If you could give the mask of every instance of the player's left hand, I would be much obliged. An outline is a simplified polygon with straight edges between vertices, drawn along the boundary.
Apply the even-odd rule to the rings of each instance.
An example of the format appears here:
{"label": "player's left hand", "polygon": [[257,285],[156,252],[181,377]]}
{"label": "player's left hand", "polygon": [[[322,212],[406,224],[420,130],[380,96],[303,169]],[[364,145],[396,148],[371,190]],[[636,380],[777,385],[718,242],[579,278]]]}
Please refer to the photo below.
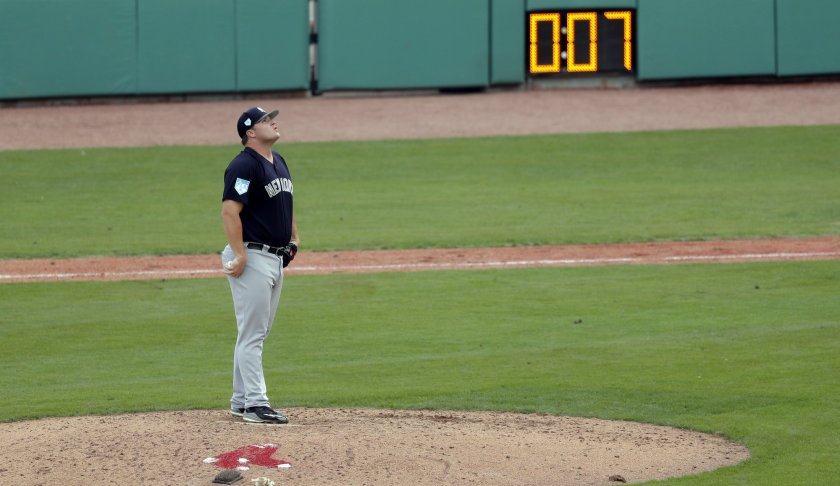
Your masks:
{"label": "player's left hand", "polygon": [[283,253],[283,267],[285,268],[294,258],[298,250],[297,242],[292,241],[284,248]]}

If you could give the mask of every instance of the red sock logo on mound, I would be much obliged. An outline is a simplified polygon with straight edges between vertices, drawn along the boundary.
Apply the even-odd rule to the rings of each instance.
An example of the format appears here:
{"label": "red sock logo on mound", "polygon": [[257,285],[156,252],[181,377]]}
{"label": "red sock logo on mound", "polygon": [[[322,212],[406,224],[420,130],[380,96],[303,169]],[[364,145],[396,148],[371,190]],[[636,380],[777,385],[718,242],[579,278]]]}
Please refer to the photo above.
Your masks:
{"label": "red sock logo on mound", "polygon": [[241,468],[248,469],[250,465],[257,465],[272,468],[284,468],[292,466],[288,462],[272,458],[279,448],[273,444],[256,444],[247,446],[212,457],[205,459],[204,463],[213,464],[217,467],[225,469],[234,469]]}

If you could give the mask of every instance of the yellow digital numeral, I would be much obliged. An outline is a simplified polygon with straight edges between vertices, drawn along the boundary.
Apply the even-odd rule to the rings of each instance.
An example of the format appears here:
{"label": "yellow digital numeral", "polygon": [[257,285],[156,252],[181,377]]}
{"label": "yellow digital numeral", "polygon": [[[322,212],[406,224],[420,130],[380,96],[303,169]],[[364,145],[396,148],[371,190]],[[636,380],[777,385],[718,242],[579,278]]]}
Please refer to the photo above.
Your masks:
{"label": "yellow digital numeral", "polygon": [[[567,72],[594,72],[598,70],[597,56],[598,52],[597,19],[597,14],[594,12],[581,12],[577,13],[569,13],[567,16],[567,26],[568,30],[567,49],[568,55]],[[589,22],[590,32],[589,46],[590,58],[589,64],[578,64],[575,60],[575,23],[581,21]]]}
{"label": "yellow digital numeral", "polygon": [[[538,13],[530,15],[529,23],[530,51],[530,73],[545,73],[560,72],[560,13]],[[537,57],[537,24],[540,22],[551,22],[552,28],[552,64],[539,64]]]}
{"label": "yellow digital numeral", "polygon": [[622,20],[624,29],[624,66],[627,71],[632,71],[632,36],[631,19],[632,11],[616,11],[614,12],[605,12],[605,17],[610,20]]}

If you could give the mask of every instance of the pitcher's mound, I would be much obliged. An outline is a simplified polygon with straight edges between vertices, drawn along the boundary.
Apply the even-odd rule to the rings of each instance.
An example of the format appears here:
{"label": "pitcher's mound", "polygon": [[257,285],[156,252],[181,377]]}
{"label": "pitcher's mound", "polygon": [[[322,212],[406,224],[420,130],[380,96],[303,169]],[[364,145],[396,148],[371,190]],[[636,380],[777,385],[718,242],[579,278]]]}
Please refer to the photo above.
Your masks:
{"label": "pitcher's mound", "polygon": [[221,469],[209,459],[247,446],[272,444],[274,462],[288,462],[291,467],[267,467],[243,460],[243,485],[248,486],[253,478],[268,477],[278,485],[363,485],[436,484],[519,485],[534,484],[602,485],[638,482],[699,473],[738,463],[750,457],[746,447],[713,435],[639,423],[516,413],[337,409],[285,409],[291,420],[290,425],[272,426],[247,424],[223,411],[166,412],[98,417],[53,418],[34,421],[0,424],[4,445],[0,450],[0,484],[132,484],[209,485]]}

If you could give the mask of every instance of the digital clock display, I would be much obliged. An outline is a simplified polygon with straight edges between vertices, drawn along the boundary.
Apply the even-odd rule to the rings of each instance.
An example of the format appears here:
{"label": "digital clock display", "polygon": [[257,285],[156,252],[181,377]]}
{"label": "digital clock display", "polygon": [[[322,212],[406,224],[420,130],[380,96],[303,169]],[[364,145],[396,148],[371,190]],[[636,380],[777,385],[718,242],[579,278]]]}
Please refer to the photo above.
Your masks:
{"label": "digital clock display", "polygon": [[582,10],[580,11],[564,11],[530,12],[528,16],[528,69],[531,76],[560,75],[573,75],[579,73],[634,73],[634,12],[630,10]]}

